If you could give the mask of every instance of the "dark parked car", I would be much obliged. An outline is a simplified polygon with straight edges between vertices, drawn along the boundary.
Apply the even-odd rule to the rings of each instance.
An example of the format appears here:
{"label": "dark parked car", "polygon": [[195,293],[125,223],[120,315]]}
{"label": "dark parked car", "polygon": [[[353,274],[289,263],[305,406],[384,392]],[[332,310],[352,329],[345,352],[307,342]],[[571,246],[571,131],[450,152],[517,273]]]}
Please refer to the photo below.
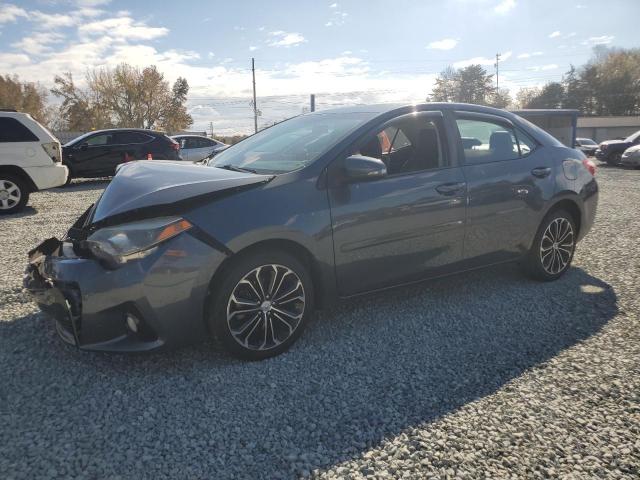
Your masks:
{"label": "dark parked car", "polygon": [[63,164],[67,166],[69,170],[68,182],[73,178],[91,178],[114,175],[117,166],[128,161],[146,159],[150,153],[153,159],[174,160],[180,160],[179,149],[179,144],[161,132],[143,129],[110,129],[90,132],[75,139],[63,146]]}
{"label": "dark parked car", "polygon": [[640,145],[640,129],[623,140],[609,140],[601,143],[595,153],[596,158],[602,161],[605,161],[609,164],[615,166],[621,164],[622,155],[626,149],[636,145]]}
{"label": "dark parked car", "polygon": [[135,162],[123,166],[98,201],[77,220],[64,240],[48,239],[31,252],[25,283],[42,309],[54,315],[61,338],[86,350],[139,351],[187,344],[214,334],[229,351],[245,359],[259,359],[282,353],[298,338],[316,307],[343,298],[502,262],[521,261],[529,275],[544,281],[557,280],[570,266],[576,244],[591,229],[597,205],[598,188],[592,163],[539,128],[513,114],[492,108],[459,104],[426,104],[409,106],[371,106],[323,111],[293,118],[251,136],[214,157],[207,166],[160,162]]}
{"label": "dark parked car", "polygon": [[594,140],[587,138],[576,138],[575,148],[581,151],[588,156],[594,156],[597,149],[598,145]]}

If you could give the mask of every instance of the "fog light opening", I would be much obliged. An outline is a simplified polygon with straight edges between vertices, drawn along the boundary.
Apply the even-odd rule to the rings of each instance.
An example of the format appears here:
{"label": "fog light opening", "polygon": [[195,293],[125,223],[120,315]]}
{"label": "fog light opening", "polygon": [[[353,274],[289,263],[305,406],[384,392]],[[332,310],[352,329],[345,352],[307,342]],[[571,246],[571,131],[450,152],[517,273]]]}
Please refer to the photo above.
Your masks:
{"label": "fog light opening", "polygon": [[134,315],[130,313],[126,313],[126,324],[128,329],[132,332],[137,334],[140,330],[141,324],[141,320],[139,319]]}

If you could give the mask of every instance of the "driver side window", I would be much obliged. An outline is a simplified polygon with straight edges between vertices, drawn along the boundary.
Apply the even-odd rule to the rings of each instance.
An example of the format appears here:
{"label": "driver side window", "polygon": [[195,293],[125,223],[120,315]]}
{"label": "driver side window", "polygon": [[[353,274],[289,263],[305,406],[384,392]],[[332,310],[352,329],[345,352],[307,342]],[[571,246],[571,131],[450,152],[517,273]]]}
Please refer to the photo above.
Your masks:
{"label": "driver side window", "polygon": [[407,115],[389,123],[374,135],[370,136],[354,153],[379,159],[386,164],[388,175],[403,174],[446,167],[448,165],[445,153],[442,120],[418,115]]}

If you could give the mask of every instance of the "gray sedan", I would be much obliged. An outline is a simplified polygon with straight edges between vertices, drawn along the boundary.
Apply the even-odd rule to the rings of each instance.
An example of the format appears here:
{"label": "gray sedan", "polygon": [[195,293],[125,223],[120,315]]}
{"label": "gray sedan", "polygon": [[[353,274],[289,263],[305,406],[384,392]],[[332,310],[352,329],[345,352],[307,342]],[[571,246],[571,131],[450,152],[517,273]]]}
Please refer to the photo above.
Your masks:
{"label": "gray sedan", "polygon": [[598,190],[593,162],[524,119],[502,110],[463,104],[437,104],[364,106],[317,112],[292,118],[260,132],[220,153],[205,165],[181,165],[176,162],[131,162],[121,167],[98,201],[77,220],[63,240],[50,238],[30,252],[25,284],[43,310],[54,316],[61,338],[83,349],[105,351],[142,351],[184,345],[213,334],[229,352],[246,359],[263,359],[286,351],[301,334],[317,306],[379,290],[503,262],[520,262],[528,275],[540,281],[555,281],[569,270],[576,245],[589,231],[595,218]]}

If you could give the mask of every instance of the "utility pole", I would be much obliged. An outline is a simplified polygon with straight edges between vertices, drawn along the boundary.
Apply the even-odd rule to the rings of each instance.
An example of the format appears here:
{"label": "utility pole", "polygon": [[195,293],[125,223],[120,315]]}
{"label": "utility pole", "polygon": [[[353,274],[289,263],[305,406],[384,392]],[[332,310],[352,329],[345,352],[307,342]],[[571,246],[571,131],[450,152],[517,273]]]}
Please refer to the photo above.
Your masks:
{"label": "utility pole", "polygon": [[252,66],[253,88],[253,99],[254,121],[254,133],[257,133],[258,129],[258,125],[257,121],[258,113],[256,99],[256,92],[255,69],[255,60],[252,56]]}
{"label": "utility pole", "polygon": [[495,65],[496,73],[496,93],[499,94],[499,62],[501,54],[497,53],[496,54],[496,61]]}
{"label": "utility pole", "polygon": [[310,97],[310,111],[313,112],[315,111],[315,94],[311,94]]}
{"label": "utility pole", "polygon": [[214,122],[210,121],[211,138],[215,137],[214,136],[213,123]]}

